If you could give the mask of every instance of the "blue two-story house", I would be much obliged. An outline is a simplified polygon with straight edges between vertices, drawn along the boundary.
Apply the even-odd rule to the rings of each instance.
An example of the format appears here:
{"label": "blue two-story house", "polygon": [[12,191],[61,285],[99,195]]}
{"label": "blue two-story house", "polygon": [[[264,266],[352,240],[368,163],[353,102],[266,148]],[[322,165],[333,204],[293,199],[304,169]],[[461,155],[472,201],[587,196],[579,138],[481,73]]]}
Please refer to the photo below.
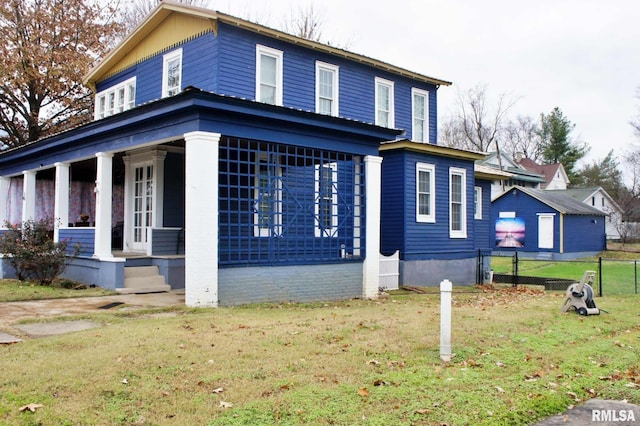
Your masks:
{"label": "blue two-story house", "polygon": [[[0,219],[16,222],[47,217],[57,218],[53,238],[82,242],[82,250],[65,271],[68,278],[125,292],[184,288],[187,306],[212,306],[269,301],[338,299],[376,296],[379,289],[379,255],[381,248],[407,251],[401,255],[406,261],[421,260],[406,244],[387,239],[394,213],[386,199],[390,188],[382,179],[388,174],[390,184],[424,200],[422,173],[407,188],[400,188],[391,167],[397,155],[425,154],[420,171],[436,172],[435,220],[450,232],[448,241],[431,239],[431,234],[415,234],[407,227],[406,238],[421,238],[424,244],[453,244],[467,255],[475,250],[472,221],[475,195],[473,163],[481,154],[436,147],[437,87],[451,83],[403,69],[371,58],[303,39],[215,11],[164,1],[86,76],[85,83],[96,92],[93,122],[0,154]],[[421,265],[407,265],[408,277]],[[418,215],[431,220],[421,204]],[[4,264],[0,272],[6,277],[11,273]],[[484,189],[481,199],[487,201],[490,190]]]}

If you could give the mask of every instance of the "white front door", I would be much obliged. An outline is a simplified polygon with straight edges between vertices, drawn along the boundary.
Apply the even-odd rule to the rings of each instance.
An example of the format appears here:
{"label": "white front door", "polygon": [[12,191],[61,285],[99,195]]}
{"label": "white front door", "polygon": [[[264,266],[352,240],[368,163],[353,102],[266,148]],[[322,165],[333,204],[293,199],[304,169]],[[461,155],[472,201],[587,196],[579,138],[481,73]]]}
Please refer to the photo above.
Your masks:
{"label": "white front door", "polygon": [[539,248],[544,249],[554,249],[554,214],[539,214],[538,219],[538,244]]}
{"label": "white front door", "polygon": [[148,239],[148,228],[153,225],[154,183],[154,169],[152,164],[146,164],[142,165],[138,165],[134,168],[133,199],[132,242],[132,249],[136,251],[146,251]]}
{"label": "white front door", "polygon": [[151,239],[150,231],[152,227],[162,227],[164,180],[164,159],[167,152],[154,149],[128,153],[123,159],[125,166],[125,184],[124,231],[123,251],[128,252],[148,252]]}

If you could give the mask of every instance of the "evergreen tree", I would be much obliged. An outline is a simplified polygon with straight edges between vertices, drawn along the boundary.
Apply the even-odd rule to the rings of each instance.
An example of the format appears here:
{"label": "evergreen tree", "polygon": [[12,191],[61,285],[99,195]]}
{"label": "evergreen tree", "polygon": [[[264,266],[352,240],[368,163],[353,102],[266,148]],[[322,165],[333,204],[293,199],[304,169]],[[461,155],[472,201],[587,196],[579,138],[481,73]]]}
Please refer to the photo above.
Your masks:
{"label": "evergreen tree", "polygon": [[593,187],[600,186],[609,193],[612,197],[616,198],[621,194],[624,187],[622,180],[622,172],[619,168],[618,160],[615,157],[612,149],[606,157],[600,160],[595,160],[581,169],[578,173],[574,182],[574,186]]}
{"label": "evergreen tree", "polygon": [[589,148],[585,143],[572,140],[571,133],[575,126],[562,112],[557,106],[548,114],[541,114],[538,135],[540,139],[542,159],[544,163],[548,164],[561,163],[567,173],[570,180],[572,180],[576,177],[576,173],[575,169],[576,163],[588,153]]}

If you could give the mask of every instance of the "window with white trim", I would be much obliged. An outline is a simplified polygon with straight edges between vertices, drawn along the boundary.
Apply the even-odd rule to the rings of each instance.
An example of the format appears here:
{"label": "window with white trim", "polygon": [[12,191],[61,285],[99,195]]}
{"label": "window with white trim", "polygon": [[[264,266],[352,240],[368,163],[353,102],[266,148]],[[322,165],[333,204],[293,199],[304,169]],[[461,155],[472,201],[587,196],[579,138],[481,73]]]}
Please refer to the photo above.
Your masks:
{"label": "window with white trim", "polygon": [[131,109],[135,106],[136,78],[134,77],[100,92],[95,95],[94,119],[98,120],[112,115],[121,112]]}
{"label": "window with white trim", "polygon": [[182,72],[182,49],[178,49],[163,55],[163,75],[162,98],[178,94],[181,90],[181,84],[182,80],[181,76]]}
{"label": "window with white trim", "polygon": [[416,163],[416,221],[434,223],[436,218],[435,217],[435,166],[431,164],[421,163]]}
{"label": "window with white trim", "polygon": [[375,80],[375,124],[381,126],[391,128],[395,128],[394,115],[394,83],[391,81],[376,77]]}
{"label": "window with white trim", "polygon": [[283,52],[275,49],[260,45],[256,45],[256,100],[264,103],[276,105],[282,105],[283,93]]}
{"label": "window with white trim", "polygon": [[338,100],[339,102],[339,67],[334,65],[317,61],[316,64],[316,113],[337,116],[339,113]]}
{"label": "window with white trim", "polygon": [[418,142],[429,142],[429,133],[428,106],[429,92],[416,88],[412,88],[412,140]]}
{"label": "window with white trim", "polygon": [[467,238],[466,225],[466,170],[464,169],[451,167],[449,170],[449,177],[450,183],[449,187],[450,203],[449,209],[450,215],[450,238]]}
{"label": "window with white trim", "polygon": [[316,220],[315,237],[336,237],[338,225],[338,203],[336,186],[337,186],[337,163],[328,163],[315,166],[315,216]]}
{"label": "window with white trim", "polygon": [[476,186],[474,188],[474,219],[481,220],[482,218],[482,187]]}
{"label": "window with white trim", "polygon": [[275,235],[280,235],[281,231],[282,215],[282,190],[281,186],[282,170],[277,157],[273,154],[261,153],[255,165],[254,198],[254,236],[263,237],[269,237]]}

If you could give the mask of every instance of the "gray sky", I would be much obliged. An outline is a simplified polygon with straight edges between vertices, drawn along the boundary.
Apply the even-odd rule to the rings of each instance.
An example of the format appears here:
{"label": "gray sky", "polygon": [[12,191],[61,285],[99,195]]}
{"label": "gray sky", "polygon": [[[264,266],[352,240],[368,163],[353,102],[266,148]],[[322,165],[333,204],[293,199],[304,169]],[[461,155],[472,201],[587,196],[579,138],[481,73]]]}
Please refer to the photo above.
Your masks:
{"label": "gray sky", "polygon": [[[453,82],[452,86],[438,89],[440,122],[455,111],[457,91],[465,91],[479,84],[487,86],[487,92],[494,100],[501,94],[518,101],[508,115],[513,118],[520,115],[536,118],[558,106],[575,126],[572,136],[587,143],[592,149],[586,161],[603,158],[612,148],[618,156],[635,140],[630,123],[638,114],[640,102],[635,95],[640,82],[640,0],[539,0],[535,1],[479,0],[315,0],[314,4],[324,15],[323,37],[350,50],[423,74]],[[209,0],[209,7],[241,17],[259,21],[269,26],[279,27],[291,10],[312,1],[278,0],[260,1],[240,0]]]}

